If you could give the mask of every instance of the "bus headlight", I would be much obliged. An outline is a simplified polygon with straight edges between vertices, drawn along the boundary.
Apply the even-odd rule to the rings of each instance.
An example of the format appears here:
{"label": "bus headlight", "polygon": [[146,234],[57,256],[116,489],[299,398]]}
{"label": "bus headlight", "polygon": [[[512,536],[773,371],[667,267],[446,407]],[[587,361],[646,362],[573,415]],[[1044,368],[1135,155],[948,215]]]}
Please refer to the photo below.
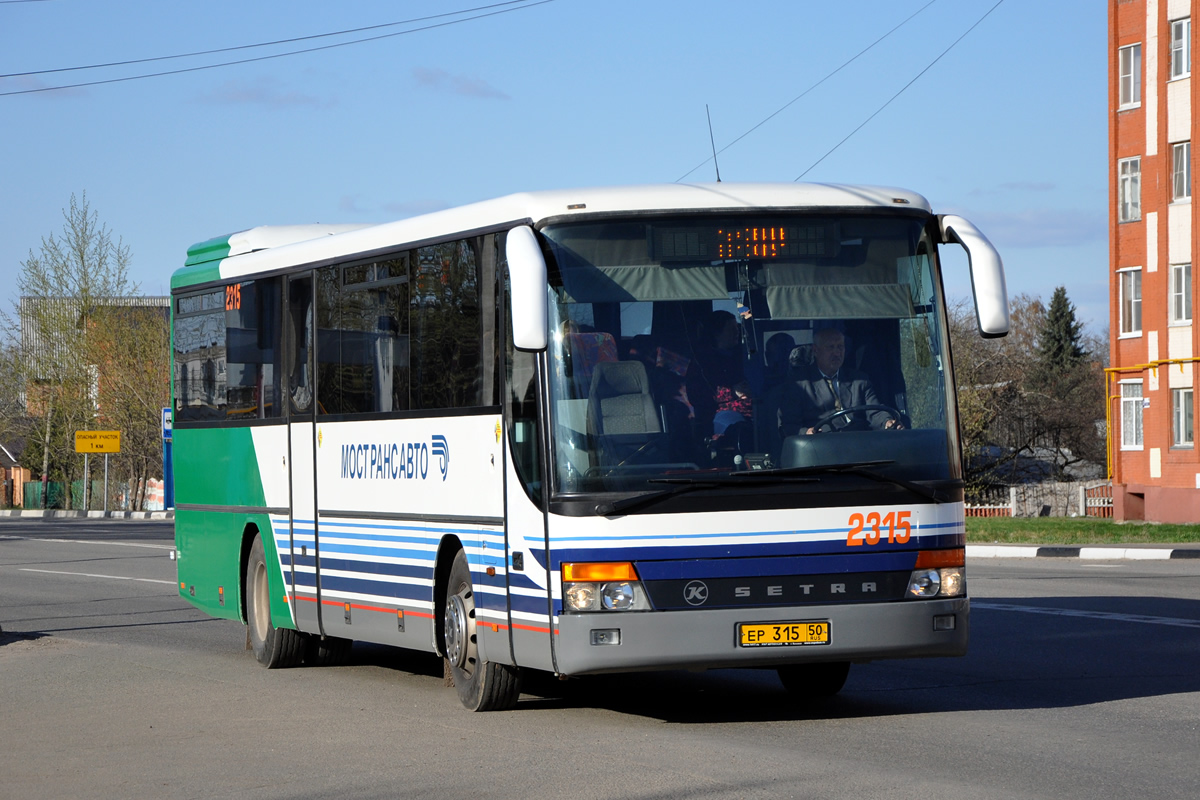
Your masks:
{"label": "bus headlight", "polygon": [[957,567],[955,568],[944,568],[940,570],[942,587],[940,595],[946,597],[955,597],[964,595],[966,591],[965,576],[965,567]]}
{"label": "bus headlight", "polygon": [[611,563],[565,563],[561,565],[563,605],[566,612],[651,610],[648,598],[632,564],[628,562]]}
{"label": "bus headlight", "polygon": [[910,577],[908,593],[911,597],[922,598],[964,596],[966,588],[964,567],[946,567],[938,569],[918,569],[913,571]]}
{"label": "bus headlight", "polygon": [[633,605],[635,598],[635,594],[632,583],[627,582],[601,584],[601,602],[604,610],[629,610]]}
{"label": "bus headlight", "polygon": [[567,607],[576,611],[591,610],[596,607],[596,584],[590,583],[576,583],[565,585],[564,597]]}
{"label": "bus headlight", "polygon": [[939,571],[935,569],[921,569],[913,572],[910,578],[908,592],[911,596],[924,598],[937,596],[941,587],[941,581]]}

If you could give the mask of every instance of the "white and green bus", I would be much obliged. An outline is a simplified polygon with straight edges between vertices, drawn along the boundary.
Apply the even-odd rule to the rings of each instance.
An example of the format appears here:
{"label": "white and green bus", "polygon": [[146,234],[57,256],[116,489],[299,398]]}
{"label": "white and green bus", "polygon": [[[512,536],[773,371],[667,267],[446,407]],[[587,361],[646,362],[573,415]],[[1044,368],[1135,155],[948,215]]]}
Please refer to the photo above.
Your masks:
{"label": "white and green bus", "polygon": [[[717,183],[524,193],[382,225],[261,227],[196,244],[172,279],[176,546],[181,596],[211,615],[247,622],[255,656],[266,668],[338,662],[356,639],[444,655],[463,705],[475,711],[511,707],[527,669],[567,676],[660,669],[773,667],[791,692],[826,696],[841,690],[852,661],[965,654],[969,629],[960,443],[938,245],[960,244],[967,252],[981,336],[1005,335],[1009,315],[1001,260],[992,245],[964,218],[938,214],[915,192],[880,187]],[[839,369],[811,380],[824,348],[840,350]],[[811,407],[823,384],[840,395],[831,412]]]}

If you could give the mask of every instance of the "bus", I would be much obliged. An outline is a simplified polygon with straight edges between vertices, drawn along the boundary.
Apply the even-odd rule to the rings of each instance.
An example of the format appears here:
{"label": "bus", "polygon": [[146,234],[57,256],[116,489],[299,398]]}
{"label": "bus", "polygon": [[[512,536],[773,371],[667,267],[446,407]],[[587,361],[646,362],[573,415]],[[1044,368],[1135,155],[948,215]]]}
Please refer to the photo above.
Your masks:
{"label": "bus", "polygon": [[[470,710],[505,709],[517,703],[523,674],[538,670],[562,677],[661,669],[769,668],[799,697],[828,697],[841,690],[854,661],[964,655],[969,633],[961,450],[939,245],[964,247],[981,336],[1003,336],[1010,325],[1001,258],[979,229],[959,216],[937,214],[913,191],[870,186],[713,183],[528,192],[379,225],[259,227],[195,244],[172,279],[175,521],[180,596],[210,615],[244,622],[256,660],[266,668],[344,663],[354,640],[430,652],[444,658],[461,703]],[[810,380],[827,349],[841,358],[833,374]],[[836,381],[842,394],[823,414],[813,398]]]}

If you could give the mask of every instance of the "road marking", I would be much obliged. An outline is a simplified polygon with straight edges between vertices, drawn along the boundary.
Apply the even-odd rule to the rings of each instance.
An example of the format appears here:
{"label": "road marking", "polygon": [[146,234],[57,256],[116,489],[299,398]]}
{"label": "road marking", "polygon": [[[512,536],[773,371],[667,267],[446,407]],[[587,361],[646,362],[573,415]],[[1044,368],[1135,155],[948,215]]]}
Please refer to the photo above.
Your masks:
{"label": "road marking", "polygon": [[1162,625],[1200,629],[1200,620],[1108,612],[1026,606],[1014,604],[983,602],[972,600],[971,605],[972,609],[1011,611],[1058,616],[1065,616]]}
{"label": "road marking", "polygon": [[96,545],[102,545],[149,548],[156,549],[173,550],[175,545],[150,544],[142,543],[82,540],[44,539],[27,539],[30,541],[41,541],[59,543],[66,543]]}
{"label": "road marking", "polygon": [[106,575],[86,573],[47,570],[28,568],[19,568],[19,571],[24,571],[38,573],[61,575],[68,575],[85,577],[110,579],[161,584],[174,585],[175,581],[167,580],[151,579],[122,576]]}

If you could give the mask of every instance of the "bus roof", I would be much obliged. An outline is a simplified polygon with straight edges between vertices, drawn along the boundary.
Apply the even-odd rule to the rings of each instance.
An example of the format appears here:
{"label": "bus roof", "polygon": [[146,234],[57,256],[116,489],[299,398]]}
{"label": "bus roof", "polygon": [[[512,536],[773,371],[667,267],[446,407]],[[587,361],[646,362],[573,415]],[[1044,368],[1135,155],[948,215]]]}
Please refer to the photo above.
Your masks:
{"label": "bus roof", "polygon": [[262,226],[198,243],[189,248],[186,264],[171,277],[174,288],[283,269],[308,263],[371,253],[509,223],[531,222],[536,225],[550,218],[645,211],[656,212],[673,211],[765,209],[902,208],[930,212],[929,203],[922,195],[906,190],[888,187],[797,183],[708,183],[602,187],[526,192],[378,225],[312,225]]}

